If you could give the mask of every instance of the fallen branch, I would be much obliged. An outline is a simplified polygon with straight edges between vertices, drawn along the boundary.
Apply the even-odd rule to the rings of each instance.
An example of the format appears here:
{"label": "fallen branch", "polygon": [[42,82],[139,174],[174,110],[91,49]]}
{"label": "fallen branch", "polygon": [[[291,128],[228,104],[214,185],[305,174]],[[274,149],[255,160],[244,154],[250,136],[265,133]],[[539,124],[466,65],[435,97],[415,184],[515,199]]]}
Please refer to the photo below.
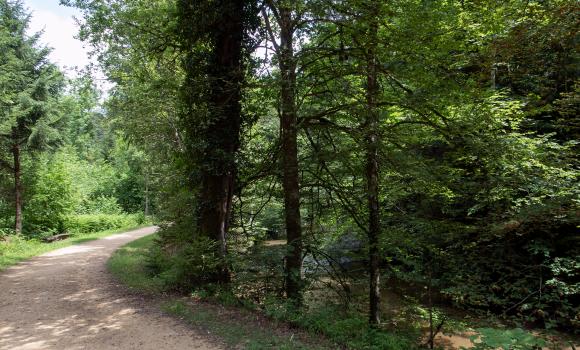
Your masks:
{"label": "fallen branch", "polygon": [[43,238],[43,241],[49,243],[66,239],[70,237],[72,235],[69,233],[64,233],[60,234]]}

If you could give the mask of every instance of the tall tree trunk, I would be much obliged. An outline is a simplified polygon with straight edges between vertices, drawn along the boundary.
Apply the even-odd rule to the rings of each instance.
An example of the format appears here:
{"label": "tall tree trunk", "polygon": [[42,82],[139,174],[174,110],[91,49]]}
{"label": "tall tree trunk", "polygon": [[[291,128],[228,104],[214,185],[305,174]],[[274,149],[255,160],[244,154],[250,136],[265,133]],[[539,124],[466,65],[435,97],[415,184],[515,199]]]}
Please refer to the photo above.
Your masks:
{"label": "tall tree trunk", "polygon": [[381,224],[379,202],[379,179],[378,152],[380,143],[379,124],[379,115],[377,105],[380,91],[378,81],[376,55],[378,25],[377,20],[376,5],[372,5],[374,10],[371,14],[368,38],[369,42],[367,53],[367,85],[366,89],[367,111],[365,126],[366,179],[367,187],[367,200],[369,220],[368,235],[369,263],[369,322],[373,325],[380,323],[380,271],[379,267],[380,259],[378,243],[381,232]]}
{"label": "tall tree trunk", "polygon": [[203,138],[205,145],[202,156],[200,189],[199,196],[198,229],[201,234],[209,237],[219,243],[219,253],[222,258],[222,263],[214,279],[217,283],[228,283],[230,278],[225,257],[227,253],[227,233],[229,224],[236,170],[235,157],[239,147],[239,138],[241,123],[241,84],[243,80],[242,54],[244,33],[244,1],[232,0],[224,0],[217,3],[220,19],[212,33],[213,50],[207,70],[207,79],[209,79],[209,90],[208,95],[210,114],[209,125],[204,127]]}
{"label": "tall tree trunk", "polygon": [[13,170],[14,179],[15,219],[15,234],[22,234],[22,194],[21,171],[20,146],[18,144],[14,144],[12,148],[13,158],[14,163]]}
{"label": "tall tree trunk", "polygon": [[299,178],[299,172],[297,138],[297,115],[295,99],[296,85],[296,66],[293,49],[293,25],[291,9],[281,6],[279,10],[280,18],[280,41],[279,64],[281,76],[281,141],[283,160],[283,186],[285,210],[285,219],[288,251],[286,257],[286,293],[289,298],[300,303],[302,295],[302,233],[300,207]]}

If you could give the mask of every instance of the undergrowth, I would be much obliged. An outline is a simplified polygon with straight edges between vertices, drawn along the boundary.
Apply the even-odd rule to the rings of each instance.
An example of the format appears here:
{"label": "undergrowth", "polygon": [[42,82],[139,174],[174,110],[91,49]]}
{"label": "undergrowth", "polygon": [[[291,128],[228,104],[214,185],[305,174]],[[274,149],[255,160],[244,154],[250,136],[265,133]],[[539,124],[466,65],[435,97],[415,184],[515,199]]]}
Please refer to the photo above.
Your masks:
{"label": "undergrowth", "polygon": [[[161,306],[165,311],[181,318],[193,325],[204,329],[216,336],[230,347],[249,349],[337,349],[370,350],[410,350],[424,348],[420,327],[378,328],[370,328],[365,314],[330,301],[314,306],[297,308],[291,303],[286,302],[281,298],[271,295],[257,302],[238,296],[235,284],[227,288],[216,285],[207,284],[187,293],[190,298],[171,297]],[[174,277],[183,273],[178,271],[165,272],[154,264],[159,261],[158,248],[154,248],[157,235],[151,235],[128,244],[117,251],[108,263],[109,269],[126,285],[138,291],[158,294],[162,292],[181,290],[184,286],[174,287]],[[476,349],[531,349],[544,343],[526,331],[519,329],[476,329],[477,334],[473,339]],[[312,341],[304,341],[299,337],[293,336],[305,332]],[[281,325],[287,330],[281,334],[272,330]],[[199,274],[203,270],[196,270],[194,274]],[[266,327],[263,319],[267,319]]]}
{"label": "undergrowth", "polygon": [[[237,297],[231,290],[210,284],[192,291],[190,300],[206,301],[210,304],[198,303],[193,311],[187,303],[179,299],[171,299],[162,306],[165,310],[186,320],[193,325],[206,328],[232,346],[242,346],[246,349],[298,349],[335,348],[370,350],[410,350],[415,348],[417,334],[398,333],[387,330],[370,328],[365,317],[359,314],[343,310],[337,305],[330,305],[310,309],[304,308],[296,309],[281,299],[272,297],[265,304],[258,304]],[[151,235],[128,244],[116,252],[109,261],[108,265],[113,274],[129,287],[140,291],[157,293],[174,289],[173,283],[176,272],[165,273],[151,264],[159,261],[158,252],[154,245],[156,235]],[[213,308],[206,305],[221,305],[238,308],[237,315],[258,312],[267,317],[273,325],[286,324],[295,329],[304,331],[317,340],[314,345],[310,343],[305,344],[293,338],[274,335],[271,331],[258,329],[250,322],[242,322],[238,319],[225,319]],[[334,345],[328,347],[325,343]]]}
{"label": "undergrowth", "polygon": [[[312,343],[305,343],[293,332],[273,332],[271,328],[256,323],[254,314],[245,309],[238,309],[225,315],[223,308],[215,304],[203,303],[196,304],[195,310],[179,297],[169,297],[162,305],[163,310],[178,317],[183,319],[194,326],[201,328],[217,337],[231,347],[257,350],[264,349],[332,349],[336,348]],[[108,268],[118,279],[133,290],[153,294],[159,294],[175,288],[168,281],[164,279],[164,275],[156,275],[156,270],[151,268],[151,257],[150,250],[154,244],[157,235],[149,235],[125,245],[115,252],[108,262]],[[219,300],[231,305],[236,304],[236,300],[232,298],[230,293],[221,293],[219,288],[209,288],[195,294],[195,298],[209,300],[210,298],[215,301]]]}

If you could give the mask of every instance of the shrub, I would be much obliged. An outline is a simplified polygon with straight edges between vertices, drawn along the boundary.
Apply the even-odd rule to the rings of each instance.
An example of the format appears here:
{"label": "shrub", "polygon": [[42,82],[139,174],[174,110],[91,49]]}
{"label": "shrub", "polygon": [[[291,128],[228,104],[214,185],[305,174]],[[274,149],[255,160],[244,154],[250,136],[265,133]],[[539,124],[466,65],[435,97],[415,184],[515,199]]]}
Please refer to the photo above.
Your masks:
{"label": "shrub", "polygon": [[32,195],[24,209],[25,225],[24,230],[28,235],[41,236],[47,236],[65,231],[67,217],[73,210],[73,197],[75,196],[72,184],[72,179],[66,168],[66,156],[58,154],[50,158],[41,158],[37,167],[35,182],[31,189]]}
{"label": "shrub", "polygon": [[165,281],[166,288],[190,293],[194,288],[200,288],[216,280],[223,263],[219,254],[218,243],[206,237],[200,236],[195,238],[192,232],[193,221],[189,218],[182,218],[183,221],[162,227],[158,232],[159,238],[151,250],[148,260],[148,267],[153,275]]}
{"label": "shrub", "polygon": [[86,201],[82,206],[82,212],[92,214],[103,214],[118,215],[124,213],[116,198],[111,196],[100,195],[95,198]]}
{"label": "shrub", "polygon": [[9,237],[15,235],[15,232],[13,228],[0,227],[0,241],[6,240]]}
{"label": "shrub", "polygon": [[206,284],[211,281],[219,266],[220,260],[216,253],[218,251],[216,246],[217,244],[208,238],[201,237],[178,247],[163,247],[158,244],[152,249],[148,261],[148,265],[154,275],[161,278],[164,282],[167,288],[182,291],[191,291],[194,287],[198,287]]}
{"label": "shrub", "polygon": [[121,228],[141,225],[145,223],[144,215],[132,214],[118,214],[114,215],[106,214],[84,214],[82,215],[77,215],[69,216],[67,222],[67,230],[73,233],[88,233]]}

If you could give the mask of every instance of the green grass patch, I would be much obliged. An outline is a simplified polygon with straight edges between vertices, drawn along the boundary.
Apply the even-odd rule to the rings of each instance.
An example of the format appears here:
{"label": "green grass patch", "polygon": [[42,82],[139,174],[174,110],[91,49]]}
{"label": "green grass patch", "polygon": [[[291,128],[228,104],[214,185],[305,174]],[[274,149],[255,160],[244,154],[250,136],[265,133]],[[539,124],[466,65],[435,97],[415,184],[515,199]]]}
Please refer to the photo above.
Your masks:
{"label": "green grass patch", "polygon": [[46,243],[36,238],[30,239],[26,239],[22,237],[12,236],[6,241],[0,241],[0,272],[8,267],[35,256],[37,256],[53,250],[89,241],[94,240],[114,234],[128,231],[148,226],[149,225],[142,225],[140,226],[132,226],[121,228],[105,230],[86,234],[76,234],[69,238],[64,240],[50,243]]}
{"label": "green grass patch", "polygon": [[147,269],[147,262],[149,249],[157,235],[153,234],[134,241],[120,248],[112,255],[107,264],[109,271],[119,279],[123,283],[132,289],[142,292],[153,293],[163,292],[165,283],[162,279],[151,275]]}
{"label": "green grass patch", "polygon": [[273,298],[265,303],[265,313],[271,318],[291,323],[313,334],[322,334],[328,339],[349,349],[382,350],[412,350],[418,348],[417,341],[419,334],[410,329],[405,332],[395,332],[391,330],[370,328],[368,322],[368,318],[364,315],[347,309],[340,305],[329,304],[306,310],[304,309],[296,310],[291,304],[282,302],[278,299]]}
{"label": "green grass patch", "polygon": [[217,311],[210,308],[205,308],[201,305],[193,309],[183,301],[179,300],[171,300],[162,305],[163,310],[181,318],[193,325],[210,331],[221,339],[231,348],[242,348],[251,350],[276,349],[284,350],[297,349],[326,349],[326,347],[303,343],[291,334],[284,336],[277,335],[266,328],[260,328],[244,319],[244,311],[239,315],[239,319],[229,318],[229,320],[225,320],[223,315],[219,315]]}

